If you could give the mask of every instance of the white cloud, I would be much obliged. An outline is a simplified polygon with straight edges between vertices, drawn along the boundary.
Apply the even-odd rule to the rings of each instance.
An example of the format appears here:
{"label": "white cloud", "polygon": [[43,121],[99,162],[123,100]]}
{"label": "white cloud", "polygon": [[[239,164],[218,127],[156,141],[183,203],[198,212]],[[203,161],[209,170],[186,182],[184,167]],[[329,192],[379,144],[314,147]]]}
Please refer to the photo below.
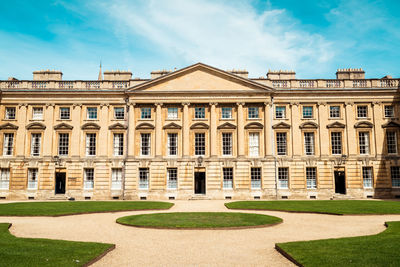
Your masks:
{"label": "white cloud", "polygon": [[283,10],[270,10],[258,14],[250,4],[245,2],[229,1],[196,0],[192,1],[176,0],[160,1],[150,0],[148,1],[130,2],[122,1],[104,2],[100,5],[94,4],[98,7],[116,22],[115,29],[118,37],[130,38],[134,41],[138,35],[145,38],[155,47],[175,58],[183,58],[186,65],[200,61],[224,69],[235,68],[247,68],[252,76],[260,76],[265,74],[269,68],[307,69],[307,74],[311,75],[325,71],[314,66],[323,65],[333,58],[335,53],[331,43],[318,34],[311,34],[301,29],[300,25]]}

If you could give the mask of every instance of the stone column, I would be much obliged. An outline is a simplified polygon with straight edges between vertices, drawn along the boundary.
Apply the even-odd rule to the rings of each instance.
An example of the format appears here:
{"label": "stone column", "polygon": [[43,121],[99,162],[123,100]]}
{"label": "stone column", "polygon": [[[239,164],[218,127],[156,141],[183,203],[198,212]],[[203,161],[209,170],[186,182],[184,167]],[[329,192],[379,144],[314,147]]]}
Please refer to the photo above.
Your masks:
{"label": "stone column", "polygon": [[272,110],[272,102],[265,102],[264,105],[265,105],[264,114],[264,155],[265,157],[270,156],[272,155],[271,142],[271,127],[272,127],[270,119]]}
{"label": "stone column", "polygon": [[237,114],[237,127],[238,153],[238,157],[243,157],[245,156],[244,137],[245,139],[244,132],[244,116],[243,107],[245,103],[237,103],[238,107]]}
{"label": "stone column", "polygon": [[126,138],[127,139],[128,149],[128,157],[134,157],[135,155],[135,145],[136,147],[135,140],[135,103],[129,102],[128,104],[129,108],[128,112],[129,116],[128,115],[129,120],[128,123],[129,127],[127,132],[128,134]]}
{"label": "stone column", "polygon": [[210,156],[213,157],[217,157],[218,153],[217,146],[217,118],[216,109],[217,103],[210,103],[211,108],[210,117]]}
{"label": "stone column", "polygon": [[163,148],[162,139],[162,103],[156,103],[156,112],[155,131],[155,156],[157,157],[161,157],[162,155],[162,146]]}
{"label": "stone column", "polygon": [[189,131],[190,118],[189,117],[189,107],[190,103],[182,103],[183,107],[183,121],[182,126],[183,124],[182,131],[182,140],[183,150],[182,148],[183,157],[188,157],[190,153],[189,140],[190,136]]}

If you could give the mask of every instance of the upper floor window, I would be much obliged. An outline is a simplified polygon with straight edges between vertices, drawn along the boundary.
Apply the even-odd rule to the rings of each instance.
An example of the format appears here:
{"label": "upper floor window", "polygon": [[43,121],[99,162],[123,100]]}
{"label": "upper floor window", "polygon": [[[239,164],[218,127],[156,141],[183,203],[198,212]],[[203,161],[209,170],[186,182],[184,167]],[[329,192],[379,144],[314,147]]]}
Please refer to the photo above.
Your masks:
{"label": "upper floor window", "polygon": [[225,156],[232,155],[232,133],[222,133],[222,154]]}
{"label": "upper floor window", "polygon": [[195,119],[204,119],[205,117],[205,108],[203,107],[195,107]]}
{"label": "upper floor window", "polygon": [[95,156],[96,154],[96,133],[87,133],[86,136],[86,155],[89,156]]}
{"label": "upper floor window", "polygon": [[313,118],[313,107],[311,106],[304,106],[303,109],[303,118],[308,119]]}
{"label": "upper floor window", "polygon": [[384,114],[385,118],[393,118],[394,116],[394,106],[390,105],[386,105],[385,107],[384,105]]}
{"label": "upper floor window", "polygon": [[31,156],[40,156],[41,139],[41,135],[40,133],[36,133],[31,135]]}
{"label": "upper floor window", "polygon": [[364,188],[372,188],[373,186],[373,171],[372,167],[362,167],[363,183]]}
{"label": "upper floor window", "polygon": [[15,119],[16,117],[16,108],[14,107],[6,107],[5,114],[5,119]]}
{"label": "upper floor window", "polygon": [[97,108],[95,107],[88,107],[87,110],[87,119],[92,119],[96,120],[97,118]]}
{"label": "upper floor window", "polygon": [[58,140],[58,155],[61,156],[68,156],[69,150],[69,134],[67,133],[59,133]]}
{"label": "upper floor window", "polygon": [[359,146],[360,154],[369,154],[369,132],[359,132]]}
{"label": "upper floor window", "polygon": [[330,118],[340,118],[340,106],[330,106],[329,113]]}
{"label": "upper floor window", "polygon": [[150,154],[150,133],[141,133],[141,155],[144,156],[149,156]]}
{"label": "upper floor window", "polygon": [[121,156],[123,155],[124,147],[124,135],[121,133],[115,133],[114,136],[113,140],[114,150],[114,156]]}
{"label": "upper floor window", "polygon": [[256,133],[252,132],[254,133],[249,133],[249,155],[253,157],[255,157],[259,156],[259,133]]}
{"label": "upper floor window", "polygon": [[117,119],[124,119],[125,115],[125,111],[124,107],[114,107],[114,118]]}
{"label": "upper floor window", "polygon": [[168,138],[167,143],[167,148],[169,157],[170,156],[176,156],[177,154],[177,143],[178,145],[177,138],[177,133],[168,133],[167,138]]}
{"label": "upper floor window", "polygon": [[248,107],[248,118],[251,119],[259,118],[259,111],[258,107]]}
{"label": "upper floor window", "polygon": [[305,132],[304,135],[304,145],[305,155],[314,155],[314,133],[312,132]]}
{"label": "upper floor window", "polygon": [[331,150],[332,154],[337,155],[341,155],[342,153],[342,136],[341,132],[331,132]]}
{"label": "upper floor window", "polygon": [[281,189],[288,189],[289,181],[289,177],[288,168],[286,167],[279,167],[278,170],[278,187]]}
{"label": "upper floor window", "polygon": [[4,133],[3,148],[3,156],[12,156],[13,154],[13,147],[14,133]]}
{"label": "upper floor window", "polygon": [[205,133],[195,133],[195,155],[205,155]]}
{"label": "upper floor window", "polygon": [[286,133],[276,133],[276,138],[277,150],[277,154],[280,155],[286,155],[287,151],[287,142]]}
{"label": "upper floor window", "polygon": [[397,152],[397,135],[395,131],[387,131],[386,134],[387,152],[387,153],[392,154],[396,154]]}
{"label": "upper floor window", "polygon": [[167,111],[168,111],[168,115],[167,118],[173,120],[179,119],[178,118],[178,108],[174,107],[169,107]]}
{"label": "upper floor window", "polygon": [[221,112],[221,118],[224,119],[231,119],[232,117],[232,108],[228,107],[222,107]]}
{"label": "upper floor window", "polygon": [[360,118],[367,118],[368,116],[368,107],[364,105],[362,106],[357,106],[357,117]]}
{"label": "upper floor window", "polygon": [[60,107],[60,119],[62,120],[66,120],[70,119],[70,108],[68,107]]}
{"label": "upper floor window", "polygon": [[400,187],[400,167],[398,166],[393,166],[389,169],[391,169],[391,173],[392,187]]}
{"label": "upper floor window", "polygon": [[33,108],[32,119],[35,120],[42,120],[43,118],[43,108],[41,107],[35,107]]}
{"label": "upper floor window", "polygon": [[141,108],[141,119],[151,119],[151,108],[147,107],[143,107],[145,108]]}
{"label": "upper floor window", "polygon": [[277,106],[275,109],[275,118],[278,119],[282,119],[286,118],[286,107],[282,106]]}

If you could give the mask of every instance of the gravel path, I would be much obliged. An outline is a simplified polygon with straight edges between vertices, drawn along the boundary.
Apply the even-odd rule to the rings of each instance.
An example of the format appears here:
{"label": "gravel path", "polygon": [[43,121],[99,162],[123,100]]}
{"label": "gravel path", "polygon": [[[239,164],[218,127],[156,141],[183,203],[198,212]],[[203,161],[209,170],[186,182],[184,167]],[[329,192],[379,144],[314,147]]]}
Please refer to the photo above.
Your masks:
{"label": "gravel path", "polygon": [[[116,244],[116,249],[108,254],[93,266],[195,266],[286,266],[294,266],[274,249],[274,244],[280,242],[332,238],[377,234],[385,229],[384,221],[400,221],[400,215],[342,216],[278,212],[269,211],[253,211],[256,213],[271,215],[282,218],[284,222],[276,226],[264,228],[233,230],[167,230],[147,229],[124,226],[114,222],[117,218],[128,215],[160,212],[164,211],[139,211],[135,212],[121,212],[79,215],[60,217],[0,217],[0,222],[10,222],[14,224],[10,230],[15,236],[24,237],[47,238],[69,240],[103,242]],[[212,211],[239,212],[236,210],[228,210],[224,206],[225,201],[205,200],[198,201],[175,201],[175,206],[165,212],[196,211]]]}

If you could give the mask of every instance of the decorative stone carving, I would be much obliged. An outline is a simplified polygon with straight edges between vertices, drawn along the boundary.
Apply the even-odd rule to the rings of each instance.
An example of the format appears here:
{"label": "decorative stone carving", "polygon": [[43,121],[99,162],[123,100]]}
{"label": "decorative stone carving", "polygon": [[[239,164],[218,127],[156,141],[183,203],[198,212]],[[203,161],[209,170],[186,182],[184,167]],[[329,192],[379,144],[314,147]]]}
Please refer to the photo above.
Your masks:
{"label": "decorative stone carving", "polygon": [[150,123],[144,122],[145,123],[141,123],[136,126],[136,130],[149,129],[153,130],[155,127],[154,125]]}
{"label": "decorative stone carving", "polygon": [[17,130],[19,127],[16,125],[10,123],[6,123],[0,126],[0,130]]}
{"label": "decorative stone carving", "polygon": [[35,122],[34,122],[29,124],[26,127],[27,130],[45,130],[46,128],[46,127],[43,123]]}
{"label": "decorative stone carving", "polygon": [[236,129],[236,125],[233,124],[228,122],[226,122],[222,124],[217,127],[217,129]]}
{"label": "decorative stone carving", "polygon": [[81,126],[81,129],[84,130],[99,130],[101,128],[98,124],[91,122],[87,123],[86,123]]}
{"label": "decorative stone carving", "polygon": [[61,130],[65,129],[68,130],[72,130],[73,128],[74,127],[70,125],[65,123],[61,123],[59,124],[54,126],[54,130]]}
{"label": "decorative stone carving", "polygon": [[299,127],[301,129],[318,129],[319,127],[317,123],[313,122],[306,122],[302,123]]}
{"label": "decorative stone carving", "polygon": [[199,123],[195,123],[189,128],[192,129],[209,129],[209,125],[206,125],[208,124],[201,122],[197,122]]}
{"label": "decorative stone carving", "polygon": [[173,122],[172,122],[168,124],[164,126],[163,125],[163,129],[179,129],[183,128],[179,125]]}
{"label": "decorative stone carving", "polygon": [[246,124],[244,128],[247,129],[263,129],[263,124],[262,124],[258,122],[253,122]]}
{"label": "decorative stone carving", "polygon": [[392,121],[390,121],[382,125],[382,128],[400,128],[400,124],[396,122]]}
{"label": "decorative stone carving", "polygon": [[326,126],[328,129],[333,128],[343,128],[347,127],[343,124],[339,122],[334,122],[330,124],[329,124]]}
{"label": "decorative stone carving", "polygon": [[354,128],[373,128],[374,125],[371,122],[367,121],[359,121],[361,122],[357,122],[354,126]]}
{"label": "decorative stone carving", "polygon": [[108,127],[109,130],[123,130],[127,129],[127,126],[120,123],[116,123]]}
{"label": "decorative stone carving", "polygon": [[290,129],[291,126],[288,124],[284,122],[279,122],[281,123],[278,123],[272,126],[273,129]]}

